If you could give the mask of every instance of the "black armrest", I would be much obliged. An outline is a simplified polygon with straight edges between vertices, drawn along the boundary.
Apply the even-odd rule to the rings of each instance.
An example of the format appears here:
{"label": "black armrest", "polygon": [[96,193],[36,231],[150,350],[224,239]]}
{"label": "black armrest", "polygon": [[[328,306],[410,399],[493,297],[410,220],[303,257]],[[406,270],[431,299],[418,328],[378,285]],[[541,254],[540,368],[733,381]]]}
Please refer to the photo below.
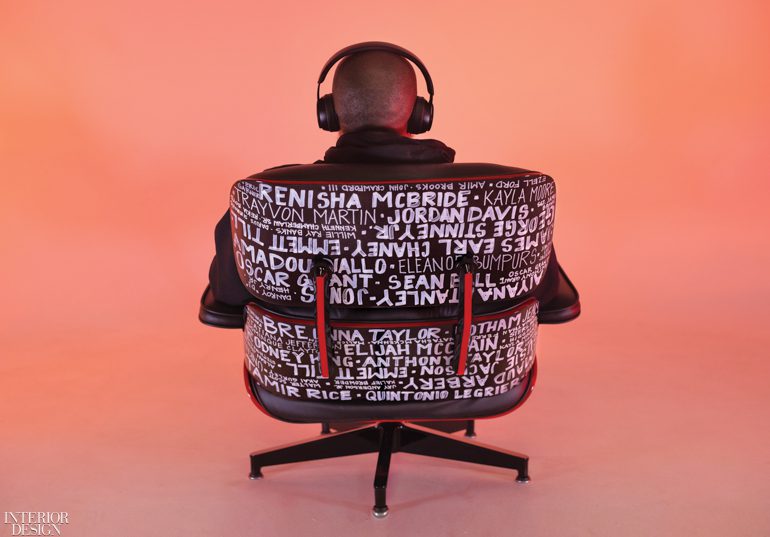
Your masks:
{"label": "black armrest", "polygon": [[559,267],[559,279],[557,291],[554,297],[550,299],[547,303],[541,304],[538,316],[538,320],[540,324],[558,324],[567,322],[572,320],[579,316],[581,310],[578,292],[560,265]]}
{"label": "black armrest", "polygon": [[244,328],[244,322],[243,307],[230,305],[219,302],[214,299],[213,294],[207,285],[201,299],[199,313],[199,319],[202,323],[219,328],[240,329]]}

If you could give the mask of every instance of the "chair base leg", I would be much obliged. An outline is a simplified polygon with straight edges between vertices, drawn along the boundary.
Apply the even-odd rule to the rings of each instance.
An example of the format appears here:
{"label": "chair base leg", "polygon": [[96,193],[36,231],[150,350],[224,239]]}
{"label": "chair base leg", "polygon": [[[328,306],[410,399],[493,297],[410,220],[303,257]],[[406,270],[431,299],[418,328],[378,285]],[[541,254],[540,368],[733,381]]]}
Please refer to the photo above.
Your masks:
{"label": "chair base leg", "polygon": [[448,433],[452,433],[467,430],[469,423],[473,423],[474,420],[453,420],[449,421],[419,421],[414,423],[422,427]]}
{"label": "chair base leg", "polygon": [[[516,481],[522,483],[529,482],[528,457],[522,454],[497,448],[457,437],[410,423],[396,422],[382,422],[375,425],[366,426],[336,433],[323,432],[319,437],[251,454],[251,479],[262,479],[262,467],[267,466],[377,452],[378,456],[374,482],[374,493],[375,501],[371,513],[377,518],[383,518],[388,515],[389,510],[386,500],[387,486],[392,453],[403,452],[431,457],[460,461],[515,470],[517,474]],[[466,435],[474,434],[473,421],[468,421],[466,427]]]}
{"label": "chair base leg", "polygon": [[395,423],[384,423],[377,426],[381,431],[381,440],[374,481],[374,489],[375,503],[372,510],[373,516],[377,518],[383,518],[388,515],[389,509],[386,502],[386,492],[392,453],[398,442],[398,432],[402,425]]}
{"label": "chair base leg", "polygon": [[254,479],[259,479],[262,475],[261,469],[265,466],[270,466],[298,462],[331,458],[374,452],[378,451],[380,440],[378,432],[374,427],[363,427],[347,431],[336,433],[323,434],[319,437],[308,440],[290,444],[267,450],[255,452],[250,455],[251,469],[250,476]]}
{"label": "chair base leg", "polygon": [[401,442],[399,451],[427,456],[511,469],[517,470],[517,481],[524,482],[529,481],[528,464],[528,457],[523,454],[505,450],[431,430],[412,424],[403,426],[400,437]]}

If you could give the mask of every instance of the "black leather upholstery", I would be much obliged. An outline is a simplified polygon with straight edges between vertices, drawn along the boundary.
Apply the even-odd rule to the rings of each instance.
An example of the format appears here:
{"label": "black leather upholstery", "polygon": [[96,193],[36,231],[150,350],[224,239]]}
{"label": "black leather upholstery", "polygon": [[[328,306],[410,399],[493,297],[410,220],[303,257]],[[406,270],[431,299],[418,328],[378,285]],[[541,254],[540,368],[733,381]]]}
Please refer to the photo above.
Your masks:
{"label": "black leather upholstery", "polygon": [[202,294],[199,311],[199,320],[203,323],[217,328],[240,329],[244,328],[244,308],[240,306],[234,306],[222,303],[215,300],[209,286],[208,285]]}
{"label": "black leather upholstery", "polygon": [[257,385],[251,375],[247,375],[249,388],[253,396],[266,412],[275,418],[285,421],[299,423],[313,423],[327,421],[343,422],[348,421],[371,421],[388,420],[411,421],[415,420],[468,419],[489,417],[510,411],[527,397],[533,387],[535,371],[534,366],[523,382],[509,391],[495,396],[476,399],[445,401],[388,403],[380,404],[341,404],[330,402],[302,401],[294,400],[273,394]]}
{"label": "black leather upholstery", "polygon": [[569,279],[561,266],[559,266],[559,278],[557,290],[554,296],[546,303],[541,305],[538,317],[539,324],[560,324],[573,320],[579,316],[581,309],[578,291]]}

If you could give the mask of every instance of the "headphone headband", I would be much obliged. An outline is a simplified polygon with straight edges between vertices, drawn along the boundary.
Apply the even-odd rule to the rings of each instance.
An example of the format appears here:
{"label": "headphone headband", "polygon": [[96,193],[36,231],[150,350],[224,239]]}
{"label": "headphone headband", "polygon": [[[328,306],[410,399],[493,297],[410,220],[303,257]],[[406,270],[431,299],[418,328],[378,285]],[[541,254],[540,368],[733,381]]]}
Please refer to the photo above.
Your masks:
{"label": "headphone headband", "polygon": [[318,79],[317,96],[320,100],[320,87],[334,64],[343,58],[358,52],[372,51],[377,50],[391,52],[403,57],[409,60],[416,65],[423,75],[426,82],[427,89],[430,96],[430,102],[432,102],[434,93],[434,89],[431,77],[426,67],[418,57],[406,49],[397,45],[385,42],[371,41],[351,45],[342,49],[329,59],[323,68]]}

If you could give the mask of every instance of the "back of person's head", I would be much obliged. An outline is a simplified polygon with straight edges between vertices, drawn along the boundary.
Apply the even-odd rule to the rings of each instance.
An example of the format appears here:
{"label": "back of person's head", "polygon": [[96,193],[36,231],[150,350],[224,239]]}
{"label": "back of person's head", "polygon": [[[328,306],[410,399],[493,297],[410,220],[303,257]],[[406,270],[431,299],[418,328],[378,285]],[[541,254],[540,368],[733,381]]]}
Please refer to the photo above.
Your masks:
{"label": "back of person's head", "polygon": [[399,55],[385,51],[367,51],[356,53],[343,59],[336,69],[333,80],[333,100],[342,133],[357,131],[369,127],[389,128],[405,136],[408,122],[416,99],[416,76],[409,62]]}

